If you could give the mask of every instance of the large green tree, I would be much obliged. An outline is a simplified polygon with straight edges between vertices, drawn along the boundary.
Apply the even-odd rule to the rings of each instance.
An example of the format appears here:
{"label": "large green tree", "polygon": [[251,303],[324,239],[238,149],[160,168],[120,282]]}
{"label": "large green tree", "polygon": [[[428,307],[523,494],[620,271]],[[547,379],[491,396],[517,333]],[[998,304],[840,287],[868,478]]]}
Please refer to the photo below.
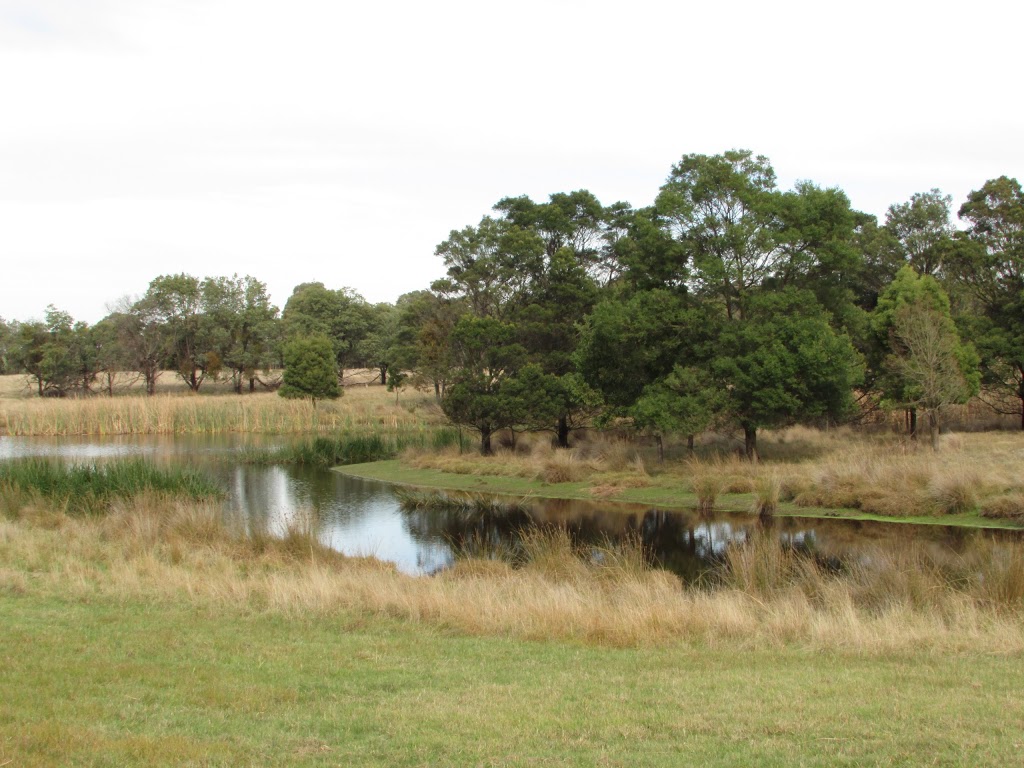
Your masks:
{"label": "large green tree", "polygon": [[514,426],[524,421],[526,415],[522,408],[521,390],[510,390],[509,383],[524,363],[525,351],[516,340],[516,327],[492,317],[480,317],[466,315],[459,320],[452,333],[453,357],[456,364],[453,380],[442,401],[442,408],[452,423],[473,429],[480,434],[480,451],[484,456],[492,453],[492,436],[496,431]]}
{"label": "large green tree", "polygon": [[278,310],[271,302],[265,284],[250,276],[241,277],[236,276],[208,278],[202,282],[204,321],[210,328],[207,338],[222,365],[229,370],[235,391],[241,393],[246,380],[250,391],[254,390],[258,371],[271,368],[274,361],[278,332]]}
{"label": "large green tree", "polygon": [[432,387],[436,398],[442,398],[455,370],[454,352],[451,337],[456,324],[465,311],[465,304],[460,300],[447,298],[431,291],[419,291],[401,296],[396,304],[398,315],[395,343],[392,349],[395,355],[395,366],[413,372],[413,383],[418,386]]}
{"label": "large green tree", "polygon": [[164,353],[180,377],[192,391],[198,391],[209,373],[216,371],[220,364],[219,357],[210,357],[214,343],[207,337],[208,332],[220,330],[204,323],[202,281],[198,278],[182,273],[160,276],[151,281],[145,295],[140,300],[139,314],[153,317],[163,333]]}
{"label": "large green tree", "polygon": [[38,395],[63,397],[75,390],[87,391],[96,377],[95,361],[89,351],[89,329],[85,323],[76,323],[69,314],[49,304],[45,313],[45,320],[19,323],[12,338],[11,361],[15,368],[27,374],[35,386]]}
{"label": "large green tree", "polygon": [[302,283],[295,287],[282,312],[283,337],[290,339],[302,336],[321,335],[331,340],[340,376],[356,357],[359,344],[370,328],[372,309],[362,296],[348,288],[334,290],[326,288],[322,282]]}
{"label": "large green tree", "polygon": [[667,222],[673,235],[683,246],[690,264],[690,280],[696,293],[720,303],[729,319],[741,316],[746,297],[775,272],[778,262],[782,257],[782,226],[778,213],[775,173],[765,156],[755,156],[748,150],[732,150],[716,156],[686,154],[672,169],[656,200],[656,212]]}
{"label": "large green tree", "polygon": [[1017,180],[1004,176],[986,182],[979,190],[973,191],[959,211],[960,218],[969,222],[968,238],[977,247],[958,251],[951,269],[956,282],[964,287],[971,300],[973,315],[968,322],[981,355],[985,384],[997,394],[996,407],[1001,409],[1002,396],[1016,399],[1021,420],[1021,429],[1024,430],[1024,192]]}
{"label": "large green tree", "polygon": [[891,235],[898,254],[902,261],[920,274],[935,275],[941,272],[944,260],[948,257],[956,231],[951,218],[952,196],[943,194],[939,189],[933,189],[928,192],[914,194],[908,202],[890,205],[887,214],[885,228]]}
{"label": "large green tree", "polygon": [[[872,362],[878,373],[875,382],[882,394],[884,405],[908,409],[910,435],[916,439],[918,408],[926,409],[929,417],[929,426],[937,430],[939,410],[950,403],[963,402],[976,391],[977,365],[973,350],[961,344],[951,314],[949,298],[937,280],[929,275],[921,275],[908,264],[898,272],[896,277],[881,295],[872,317],[872,325],[876,340]],[[942,391],[934,384],[930,384],[925,392],[922,370],[931,365],[936,381],[944,377],[949,385]]]}
{"label": "large green tree", "polygon": [[852,392],[862,377],[862,362],[848,337],[832,328],[829,317],[808,292],[792,291],[761,294],[752,299],[742,320],[723,324],[711,365],[712,374],[724,399],[723,412],[738,423],[744,433],[745,452],[749,459],[757,459],[757,433],[759,429],[809,421],[835,422],[847,417],[854,407]]}

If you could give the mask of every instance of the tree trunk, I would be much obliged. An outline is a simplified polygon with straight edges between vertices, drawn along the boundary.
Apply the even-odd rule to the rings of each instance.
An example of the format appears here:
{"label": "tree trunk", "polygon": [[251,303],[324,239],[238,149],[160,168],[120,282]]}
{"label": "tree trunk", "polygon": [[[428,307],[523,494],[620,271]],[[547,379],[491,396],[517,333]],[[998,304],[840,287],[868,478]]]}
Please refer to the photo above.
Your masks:
{"label": "tree trunk", "polygon": [[687,445],[688,453],[692,455],[694,452],[695,437],[692,433],[687,436]]}
{"label": "tree trunk", "polygon": [[434,385],[434,389],[435,399],[439,401],[441,398],[441,390],[439,381],[435,380],[433,383]]}
{"label": "tree trunk", "polygon": [[928,411],[927,415],[929,432],[930,445],[933,451],[938,451],[939,420],[937,411],[933,409]]}
{"label": "tree trunk", "polygon": [[907,413],[908,413],[909,432],[911,440],[917,440],[918,436],[918,414],[916,408],[910,408]]}
{"label": "tree trunk", "polygon": [[658,434],[660,435],[656,435],[656,442],[658,449],[659,462],[664,464],[664,444],[662,435]]}
{"label": "tree trunk", "polygon": [[744,441],[745,457],[755,464],[758,460],[758,456],[756,440],[756,426],[744,425]]}
{"label": "tree trunk", "polygon": [[1018,371],[1020,375],[1020,378],[1018,386],[1018,393],[1017,393],[1021,403],[1021,430],[1024,431],[1024,367],[1018,367]]}
{"label": "tree trunk", "polygon": [[567,420],[567,415],[563,414],[558,420],[557,429],[557,445],[561,448],[569,448],[569,433],[570,431]]}
{"label": "tree trunk", "polygon": [[491,443],[492,430],[489,427],[481,429],[481,455],[485,456],[489,456],[493,454]]}
{"label": "tree trunk", "polygon": [[379,364],[380,378],[380,382],[382,386],[386,385],[386,378],[388,366],[385,364]]}
{"label": "tree trunk", "polygon": [[256,380],[255,377],[250,377],[249,380],[249,392],[252,393],[255,391]]}

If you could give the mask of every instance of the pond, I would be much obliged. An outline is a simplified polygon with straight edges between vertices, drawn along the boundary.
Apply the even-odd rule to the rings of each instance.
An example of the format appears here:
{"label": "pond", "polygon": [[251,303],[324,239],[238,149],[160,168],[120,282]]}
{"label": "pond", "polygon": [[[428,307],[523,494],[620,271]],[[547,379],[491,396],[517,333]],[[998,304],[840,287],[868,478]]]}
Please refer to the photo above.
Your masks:
{"label": "pond", "polygon": [[569,530],[577,542],[599,546],[631,536],[640,538],[659,564],[690,580],[714,566],[730,542],[744,539],[765,528],[785,545],[808,550],[824,561],[849,559],[871,548],[898,550],[913,545],[961,551],[978,536],[997,537],[1008,542],[1022,542],[1020,533],[996,533],[948,527],[781,517],[764,523],[748,515],[699,516],[696,512],[669,512],[641,507],[575,501],[541,500],[508,511],[403,509],[391,485],[349,477],[336,471],[306,467],[249,465],[239,461],[238,452],[244,448],[280,446],[286,439],[260,439],[242,435],[219,436],[152,436],[97,438],[38,438],[0,437],[0,460],[30,456],[47,456],[85,463],[140,455],[161,463],[196,465],[218,480],[227,493],[226,511],[240,515],[251,525],[279,535],[296,522],[313,528],[322,543],[348,555],[368,555],[390,562],[408,574],[431,574],[452,564],[458,550],[478,541],[497,547],[512,544],[522,530],[539,525],[557,525]]}

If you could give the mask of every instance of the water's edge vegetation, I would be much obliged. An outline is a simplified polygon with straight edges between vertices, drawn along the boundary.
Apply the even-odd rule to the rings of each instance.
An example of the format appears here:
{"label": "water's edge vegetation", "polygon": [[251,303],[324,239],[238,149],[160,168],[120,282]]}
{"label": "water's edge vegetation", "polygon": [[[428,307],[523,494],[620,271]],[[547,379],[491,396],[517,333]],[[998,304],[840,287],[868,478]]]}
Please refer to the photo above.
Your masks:
{"label": "water's edge vegetation", "polygon": [[[593,501],[612,507],[620,507],[627,511],[642,507],[678,511],[701,510],[701,500],[698,494],[687,488],[677,485],[657,485],[640,489],[623,489],[611,494],[595,496],[593,484],[583,482],[549,483],[540,480],[491,475],[470,475],[411,467],[397,459],[383,459],[362,463],[346,463],[333,467],[334,471],[354,477],[386,483],[401,488],[431,491],[443,498],[445,494],[486,494],[524,503],[533,498]],[[868,513],[854,508],[834,508],[799,506],[791,502],[778,501],[771,514],[781,517],[821,518],[923,525],[933,525],[1000,530],[1024,530],[1024,521],[984,517],[975,511],[932,515],[888,516]],[[717,495],[713,508],[715,512],[742,514],[758,514],[756,494],[750,493],[723,493]]]}

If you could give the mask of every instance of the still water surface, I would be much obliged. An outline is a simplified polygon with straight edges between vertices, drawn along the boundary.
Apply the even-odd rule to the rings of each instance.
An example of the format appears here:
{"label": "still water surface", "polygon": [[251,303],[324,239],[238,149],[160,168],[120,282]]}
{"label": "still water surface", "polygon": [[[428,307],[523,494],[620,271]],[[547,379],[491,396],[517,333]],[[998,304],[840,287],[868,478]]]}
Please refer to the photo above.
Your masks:
{"label": "still water surface", "polygon": [[[102,438],[36,438],[0,437],[0,460],[31,456],[48,456],[76,462],[93,462],[130,457],[197,466],[218,479],[227,493],[226,510],[273,534],[280,534],[297,521],[313,526],[321,542],[348,555],[370,555],[396,564],[399,569],[410,574],[431,574],[452,564],[457,549],[467,541],[512,544],[519,532],[533,525],[557,525],[569,529],[577,541],[599,545],[630,535],[639,536],[660,564],[689,579],[711,568],[730,541],[745,539],[764,525],[752,517],[740,515],[701,516],[693,512],[667,512],[644,508],[576,501],[537,501],[525,510],[503,514],[473,512],[402,509],[390,485],[348,477],[335,471],[307,467],[247,465],[236,460],[238,451],[246,447],[272,447],[285,441],[229,434],[225,436],[142,436]],[[860,557],[867,548],[898,549],[914,544],[957,551],[967,546],[973,537],[998,535],[955,528],[780,517],[768,524],[783,544],[811,550],[824,560]],[[997,534],[1008,542],[1022,540],[1018,534]]]}

